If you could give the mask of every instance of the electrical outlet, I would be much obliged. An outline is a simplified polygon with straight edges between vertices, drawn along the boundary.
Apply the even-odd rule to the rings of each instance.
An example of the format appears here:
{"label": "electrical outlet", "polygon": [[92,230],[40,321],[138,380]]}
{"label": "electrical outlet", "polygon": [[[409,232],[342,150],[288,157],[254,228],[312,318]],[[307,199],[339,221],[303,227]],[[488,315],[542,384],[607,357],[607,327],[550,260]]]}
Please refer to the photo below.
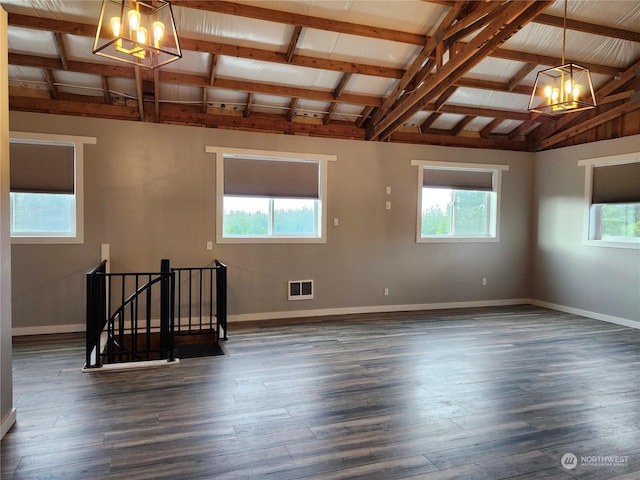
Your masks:
{"label": "electrical outlet", "polygon": [[391,188],[392,187],[388,186],[386,188],[386,194],[389,195],[391,194]]}
{"label": "electrical outlet", "polygon": [[339,220],[337,217],[333,219],[333,225],[334,227],[338,227],[339,225]]}
{"label": "electrical outlet", "polygon": [[391,203],[390,201],[386,201],[385,206],[386,210],[391,210]]}
{"label": "electrical outlet", "polygon": [[213,248],[213,242],[211,241],[207,241],[206,245],[206,249],[208,250],[212,250]]}
{"label": "electrical outlet", "polygon": [[383,293],[384,296],[388,296],[389,294],[389,288],[385,287]]}
{"label": "electrical outlet", "polygon": [[485,286],[487,285],[487,278],[482,278],[482,285]]}

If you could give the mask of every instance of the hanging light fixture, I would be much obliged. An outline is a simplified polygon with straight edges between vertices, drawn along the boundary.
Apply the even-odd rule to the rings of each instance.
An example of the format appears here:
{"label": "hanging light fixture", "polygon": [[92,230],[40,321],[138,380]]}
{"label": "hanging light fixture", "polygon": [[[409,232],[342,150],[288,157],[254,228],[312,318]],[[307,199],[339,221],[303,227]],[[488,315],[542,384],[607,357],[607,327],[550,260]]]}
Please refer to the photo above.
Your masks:
{"label": "hanging light fixture", "polygon": [[181,58],[181,52],[173,14],[169,1],[161,0],[103,0],[102,6],[94,43],[93,53],[98,55],[151,69],[161,66]]}
{"label": "hanging light fixture", "polygon": [[567,0],[564,0],[564,13],[562,55],[561,65],[538,72],[530,100],[528,110],[544,114],[554,115],[579,111],[596,107],[596,102],[590,75],[588,68],[572,63],[565,64],[566,29],[567,13]]}

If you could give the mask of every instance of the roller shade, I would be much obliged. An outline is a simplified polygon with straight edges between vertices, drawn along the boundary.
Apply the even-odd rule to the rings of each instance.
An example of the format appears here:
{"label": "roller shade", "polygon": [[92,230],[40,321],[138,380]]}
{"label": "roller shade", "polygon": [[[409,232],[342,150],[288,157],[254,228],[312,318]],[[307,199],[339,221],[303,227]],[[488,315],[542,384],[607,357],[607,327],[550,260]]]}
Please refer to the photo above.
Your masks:
{"label": "roller shade", "polygon": [[37,193],[74,194],[74,146],[68,145],[35,144],[23,143],[10,143],[10,188],[11,192]]}
{"label": "roller shade", "polygon": [[224,195],[301,198],[319,198],[319,163],[308,162],[260,160],[247,158],[234,158],[224,158]]}
{"label": "roller shade", "polygon": [[603,203],[635,203],[640,202],[640,162],[615,165],[600,166],[593,168],[593,180],[592,203],[596,204]]}
{"label": "roller shade", "polygon": [[431,188],[448,188],[462,190],[493,191],[493,172],[487,171],[459,170],[425,168],[423,174],[423,186]]}

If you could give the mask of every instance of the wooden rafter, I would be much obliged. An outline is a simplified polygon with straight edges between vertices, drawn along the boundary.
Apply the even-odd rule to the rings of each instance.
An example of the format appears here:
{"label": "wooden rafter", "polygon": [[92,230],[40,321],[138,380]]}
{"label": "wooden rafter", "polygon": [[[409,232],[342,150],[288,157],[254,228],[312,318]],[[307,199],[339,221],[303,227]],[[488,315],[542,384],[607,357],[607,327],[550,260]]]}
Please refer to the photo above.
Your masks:
{"label": "wooden rafter", "polygon": [[297,97],[293,97],[291,100],[289,107],[287,111],[286,118],[288,122],[291,122],[293,118],[299,99]]}
{"label": "wooden rafter", "polygon": [[479,131],[481,138],[487,138],[504,120],[505,119],[499,118],[495,118]]}
{"label": "wooden rafter", "polygon": [[495,19],[488,25],[472,41],[468,43],[441,69],[419,88],[402,101],[383,120],[374,125],[368,136],[371,139],[377,138],[384,139],[406,119],[422,108],[431,99],[442,94],[454,82],[477,64],[499,45],[529,21],[543,9],[547,7],[550,1],[544,1],[534,2],[511,2],[502,8],[501,15]]}
{"label": "wooden rafter", "polygon": [[357,119],[355,123],[358,128],[361,128],[364,124],[369,118],[369,117],[373,112],[375,108],[376,107],[370,106],[366,106],[362,111],[359,118]]}
{"label": "wooden rafter", "polygon": [[442,114],[436,111],[434,111],[420,126],[420,130],[423,132],[427,131],[435,122]]}
{"label": "wooden rafter", "polygon": [[45,68],[43,72],[50,94],[52,99],[57,99],[59,94],[58,89],[56,85],[52,70]]}
{"label": "wooden rafter", "polygon": [[59,57],[61,61],[63,69],[66,70],[68,69],[68,59],[66,50],[63,37],[61,33],[56,32],[54,35],[56,47],[58,52]]}
{"label": "wooden rafter", "polygon": [[303,27],[299,25],[295,25],[293,30],[287,50],[286,55],[286,59],[287,63],[290,63],[293,57]]}
{"label": "wooden rafter", "polygon": [[102,82],[102,86],[105,104],[110,105],[112,102],[110,93],[109,82],[108,77],[104,76],[101,77]]}
{"label": "wooden rafter", "polygon": [[327,112],[323,118],[323,123],[326,125],[330,123],[331,117],[335,111],[338,105],[336,102],[332,102],[329,107],[328,111]]}
{"label": "wooden rafter", "polygon": [[560,132],[543,139],[540,143],[540,148],[545,149],[569,139],[579,134],[587,131],[598,126],[636,110],[640,109],[640,100],[635,101],[628,101],[597,115],[596,116],[573,127],[568,128]]}
{"label": "wooden rafter", "polygon": [[512,92],[523,79],[530,73],[537,68],[538,65],[534,63],[526,63],[509,81],[507,85],[509,92]]}
{"label": "wooden rafter", "polygon": [[470,122],[474,120],[475,117],[471,116],[466,116],[456,124],[451,131],[451,134],[455,136],[459,135]]}
{"label": "wooden rafter", "polygon": [[352,73],[346,73],[344,74],[343,74],[338,84],[334,90],[333,95],[336,100],[341,96],[345,89],[348,83],[352,76]]}
{"label": "wooden rafter", "polygon": [[246,118],[250,117],[253,110],[254,104],[254,94],[253,92],[249,92],[247,96],[247,103],[246,107],[244,111],[244,117]]}
{"label": "wooden rafter", "polygon": [[[321,136],[347,122],[333,121],[331,117],[341,102],[362,106],[361,116],[350,124],[359,130],[369,121],[367,139],[375,127],[379,130],[377,139],[406,140],[410,142],[444,144],[477,116],[495,118],[480,131],[478,146],[486,146],[492,141],[492,148],[511,148],[517,150],[542,145],[551,140],[554,145],[562,144],[566,135],[574,136],[594,128],[591,124],[594,117],[609,123],[624,116],[601,116],[612,110],[609,105],[628,101],[638,91],[638,82],[632,83],[640,75],[640,59],[624,69],[607,65],[581,63],[593,72],[614,78],[596,92],[599,105],[607,105],[597,111],[554,117],[517,111],[450,105],[445,103],[458,86],[530,95],[530,87],[519,83],[539,65],[559,63],[560,59],[552,56],[502,49],[500,44],[528,21],[560,27],[563,18],[540,13],[550,1],[536,3],[540,7],[532,18],[523,18],[535,9],[533,5],[517,18],[517,27],[509,34],[501,30],[511,28],[511,21],[499,27],[495,36],[485,35],[488,30],[496,27],[498,19],[505,18],[505,10],[522,1],[503,0],[499,2],[447,1],[436,2],[448,7],[443,16],[453,19],[447,27],[432,29],[433,35],[429,36],[291,13],[225,1],[175,0],[172,4],[187,8],[214,11],[292,25],[292,32],[286,52],[181,37],[182,50],[210,53],[211,63],[208,73],[193,74],[161,69],[153,72],[153,85],[148,71],[136,72],[132,66],[73,61],[66,56],[64,35],[94,36],[95,26],[42,17],[33,17],[9,13],[9,25],[51,31],[54,35],[59,57],[48,58],[9,52],[9,64],[39,67],[43,71],[52,99],[43,98],[44,91],[28,100],[12,96],[11,108],[68,114],[60,108],[68,108],[77,114],[103,116],[110,118],[128,118],[129,110],[112,110],[108,82],[111,77],[133,78],[136,84],[139,119],[180,123],[182,118],[189,119],[194,109],[185,107],[183,116],[175,105],[164,104],[160,110],[159,87],[161,83],[202,87],[202,105],[194,106],[199,114],[207,113],[209,87],[245,91],[249,98],[244,115],[248,121],[237,128],[271,130],[261,114],[252,111],[254,93],[291,97],[290,109],[281,119],[291,122],[299,98],[329,102],[329,110],[323,119]],[[406,69],[295,54],[301,31],[304,27],[418,45],[431,50]],[[215,77],[216,62],[220,55],[341,72],[341,79],[333,91],[279,84],[268,84],[258,79],[249,81]],[[484,58],[488,56],[519,62],[524,65],[508,82],[503,83],[463,77],[478,56]],[[78,95],[59,91],[54,79],[56,69],[101,75],[104,98]],[[343,93],[353,73],[398,80],[396,90],[386,97]],[[569,20],[567,28],[598,35],[638,42],[640,33]],[[402,134],[396,130],[419,110],[434,111],[421,127],[422,135],[411,135],[403,129]],[[466,116],[452,130],[442,131],[429,128],[440,115],[448,112]],[[505,118],[524,122],[507,135],[492,133]],[[475,135],[463,140],[449,140],[451,145],[463,145],[479,136]],[[355,138],[350,131],[336,130],[339,137]],[[13,88],[11,95],[31,95],[28,91]],[[291,133],[304,132],[278,126],[276,130]],[[476,44],[473,58],[463,59]],[[521,139],[539,122],[539,127],[527,135],[527,142]],[[218,118],[202,125],[220,125]],[[469,42],[463,42],[470,33],[475,34]],[[474,41],[484,35],[483,44]],[[449,73],[445,79],[442,73],[448,69]]]}

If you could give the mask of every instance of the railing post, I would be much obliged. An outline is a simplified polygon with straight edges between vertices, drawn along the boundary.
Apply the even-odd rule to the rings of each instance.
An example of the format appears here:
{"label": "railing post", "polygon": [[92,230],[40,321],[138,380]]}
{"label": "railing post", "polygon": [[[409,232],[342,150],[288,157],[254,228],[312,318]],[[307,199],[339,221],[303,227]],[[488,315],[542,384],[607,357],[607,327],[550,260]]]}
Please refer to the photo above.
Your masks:
{"label": "railing post", "polygon": [[228,340],[227,327],[227,266],[218,260],[215,260],[216,270],[216,315],[219,326],[223,328],[224,340]]}
{"label": "railing post", "polygon": [[170,261],[167,259],[161,259],[161,270],[160,317],[160,349],[162,358],[168,358],[173,356],[171,324],[170,320],[171,310],[171,291],[172,293]]}
{"label": "railing post", "polygon": [[93,350],[94,328],[94,320],[92,317],[94,307],[93,288],[93,282],[94,276],[91,271],[86,274],[86,360],[85,364],[86,368],[90,368],[94,367],[91,360],[91,355]]}
{"label": "railing post", "polygon": [[[104,275],[106,267],[106,261],[102,261],[101,264],[86,274],[86,359],[85,368],[95,368],[100,366],[100,335],[106,319],[106,302],[105,279]],[[92,361],[92,355],[95,349],[95,361]]]}

